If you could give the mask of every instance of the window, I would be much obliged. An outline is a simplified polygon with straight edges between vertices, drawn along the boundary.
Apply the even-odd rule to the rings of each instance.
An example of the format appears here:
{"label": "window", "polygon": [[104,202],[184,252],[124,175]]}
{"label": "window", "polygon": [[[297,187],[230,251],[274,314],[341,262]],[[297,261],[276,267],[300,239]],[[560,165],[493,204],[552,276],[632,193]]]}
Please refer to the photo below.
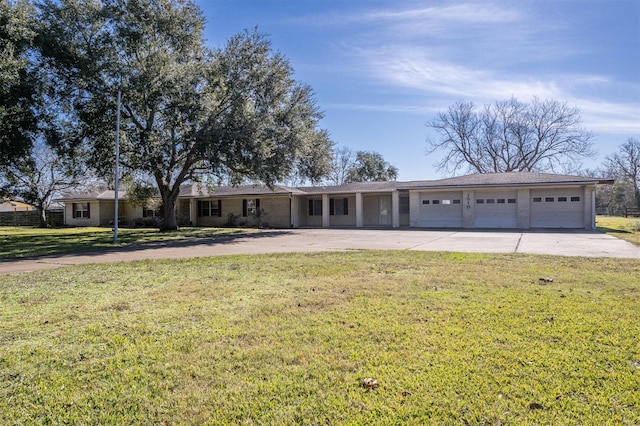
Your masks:
{"label": "window", "polygon": [[507,200],[503,199],[497,199],[497,203],[500,204],[505,204],[505,201]]}
{"label": "window", "polygon": [[436,205],[440,204],[440,200],[432,200],[432,204],[435,205]]}
{"label": "window", "polygon": [[486,202],[488,204],[494,204],[495,202],[495,200],[493,199],[487,199]]}
{"label": "window", "polygon": [[482,199],[477,199],[476,202],[478,204],[484,204],[484,201],[486,200]]}
{"label": "window", "polygon": [[514,204],[516,203],[516,199],[511,199],[511,198],[507,200],[508,204]]}
{"label": "window", "polygon": [[422,203],[424,205],[428,205],[430,204],[430,200],[423,200]]}
{"label": "window", "polygon": [[451,204],[451,200],[445,199],[443,201],[442,199],[442,204],[445,205],[449,205]]}
{"label": "window", "polygon": [[322,216],[322,201],[321,199],[318,199],[314,200],[309,200],[309,216]]}
{"label": "window", "polygon": [[557,201],[560,202],[565,202],[567,201],[567,197],[558,197]]}
{"label": "window", "polygon": [[72,214],[73,218],[90,218],[90,203],[73,203],[72,208]]}
{"label": "window", "polygon": [[545,200],[545,202],[554,202],[554,197],[546,197]]}
{"label": "window", "polygon": [[243,217],[249,217],[247,216],[255,217],[257,213],[257,212],[260,208],[260,200],[258,199],[243,199]]}
{"label": "window", "polygon": [[580,197],[578,196],[574,196],[572,197],[571,198],[571,202],[578,202],[580,201]]}
{"label": "window", "polygon": [[452,199],[453,204],[461,204],[461,200],[457,199],[453,200]]}
{"label": "window", "polygon": [[203,217],[214,216],[221,217],[221,200],[203,200],[198,202],[198,216]]}
{"label": "window", "polygon": [[540,197],[534,197],[533,200],[534,203],[538,203],[542,201],[542,198]]}
{"label": "window", "polygon": [[410,212],[410,201],[409,197],[400,197],[399,213],[402,214],[409,214]]}
{"label": "window", "polygon": [[348,198],[338,198],[336,199],[330,199],[330,215],[348,215]]}
{"label": "window", "polygon": [[145,207],[143,207],[142,214],[142,215],[144,218],[149,217],[154,217],[158,215],[156,211],[152,209]]}

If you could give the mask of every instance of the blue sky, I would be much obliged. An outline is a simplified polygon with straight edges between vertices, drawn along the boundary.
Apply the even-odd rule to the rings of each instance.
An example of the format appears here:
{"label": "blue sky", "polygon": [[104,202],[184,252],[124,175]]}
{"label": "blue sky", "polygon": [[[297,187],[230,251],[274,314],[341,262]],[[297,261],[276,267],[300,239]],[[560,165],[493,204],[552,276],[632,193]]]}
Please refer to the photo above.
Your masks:
{"label": "blue sky", "polygon": [[320,109],[326,114],[321,123],[338,145],[357,150],[378,151],[389,162],[399,168],[399,180],[432,179],[442,177],[433,166],[439,158],[438,154],[426,155],[426,139],[438,137],[425,124],[458,100],[472,101],[479,106],[514,96],[525,103],[536,97],[564,101],[581,109],[584,127],[594,132],[598,158],[585,162],[585,167],[595,168],[630,137],[640,138],[640,0],[427,1],[323,0],[196,0],[207,20],[205,36],[210,46],[219,48],[233,35],[245,29],[256,28],[269,36],[274,48],[286,56],[293,67],[297,79],[313,87]]}

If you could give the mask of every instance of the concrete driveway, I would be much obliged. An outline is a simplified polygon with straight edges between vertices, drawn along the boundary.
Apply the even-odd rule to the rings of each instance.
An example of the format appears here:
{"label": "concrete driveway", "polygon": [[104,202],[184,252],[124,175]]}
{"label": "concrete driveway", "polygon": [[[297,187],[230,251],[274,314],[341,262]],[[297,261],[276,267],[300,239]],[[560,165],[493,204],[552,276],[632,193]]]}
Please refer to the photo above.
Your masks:
{"label": "concrete driveway", "polygon": [[415,229],[390,230],[353,229],[297,229],[293,230],[267,230],[233,236],[189,239],[165,242],[138,244],[123,248],[75,254],[58,255],[19,260],[0,260],[0,274],[14,273],[52,268],[68,265],[102,262],[121,262],[135,260],[170,258],[174,259],[237,254],[250,254],[296,252],[339,251],[365,249],[444,251],[498,253],[521,253],[569,256],[632,258],[640,259],[640,248],[622,240],[593,231],[516,231],[423,230]]}

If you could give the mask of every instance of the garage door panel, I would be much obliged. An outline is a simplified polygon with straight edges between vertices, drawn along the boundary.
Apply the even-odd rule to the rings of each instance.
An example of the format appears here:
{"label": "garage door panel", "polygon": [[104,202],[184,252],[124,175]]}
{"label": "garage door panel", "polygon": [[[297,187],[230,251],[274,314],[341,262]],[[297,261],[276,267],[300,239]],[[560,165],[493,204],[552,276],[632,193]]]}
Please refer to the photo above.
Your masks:
{"label": "garage door panel", "polygon": [[584,210],[585,202],[582,189],[570,188],[569,189],[537,190],[531,190],[531,206],[530,215],[531,227],[536,228],[584,228]]}
{"label": "garage door panel", "polygon": [[517,191],[478,191],[475,195],[476,200],[475,211],[475,228],[517,228],[518,224],[517,215]]}
{"label": "garage door panel", "polygon": [[441,192],[437,193],[422,193],[420,196],[420,220],[419,224],[421,227],[444,228],[453,227],[458,228],[462,227],[462,196],[461,192]]}

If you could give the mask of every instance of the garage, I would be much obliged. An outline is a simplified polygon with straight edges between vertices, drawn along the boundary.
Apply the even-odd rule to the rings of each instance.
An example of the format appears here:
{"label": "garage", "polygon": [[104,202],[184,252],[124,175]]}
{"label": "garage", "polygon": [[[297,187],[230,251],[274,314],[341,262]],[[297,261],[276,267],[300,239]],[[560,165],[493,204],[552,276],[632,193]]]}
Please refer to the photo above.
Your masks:
{"label": "garage", "polygon": [[541,189],[531,190],[530,219],[530,226],[533,228],[585,228],[584,218],[585,204],[583,189],[577,188],[563,188],[561,189]]}
{"label": "garage", "polygon": [[420,198],[420,209],[419,222],[421,227],[444,228],[458,228],[462,227],[462,193],[458,191],[454,192],[437,192],[421,193]]}
{"label": "garage", "polygon": [[513,191],[477,191],[475,195],[475,228],[518,228],[517,209],[517,191]]}

